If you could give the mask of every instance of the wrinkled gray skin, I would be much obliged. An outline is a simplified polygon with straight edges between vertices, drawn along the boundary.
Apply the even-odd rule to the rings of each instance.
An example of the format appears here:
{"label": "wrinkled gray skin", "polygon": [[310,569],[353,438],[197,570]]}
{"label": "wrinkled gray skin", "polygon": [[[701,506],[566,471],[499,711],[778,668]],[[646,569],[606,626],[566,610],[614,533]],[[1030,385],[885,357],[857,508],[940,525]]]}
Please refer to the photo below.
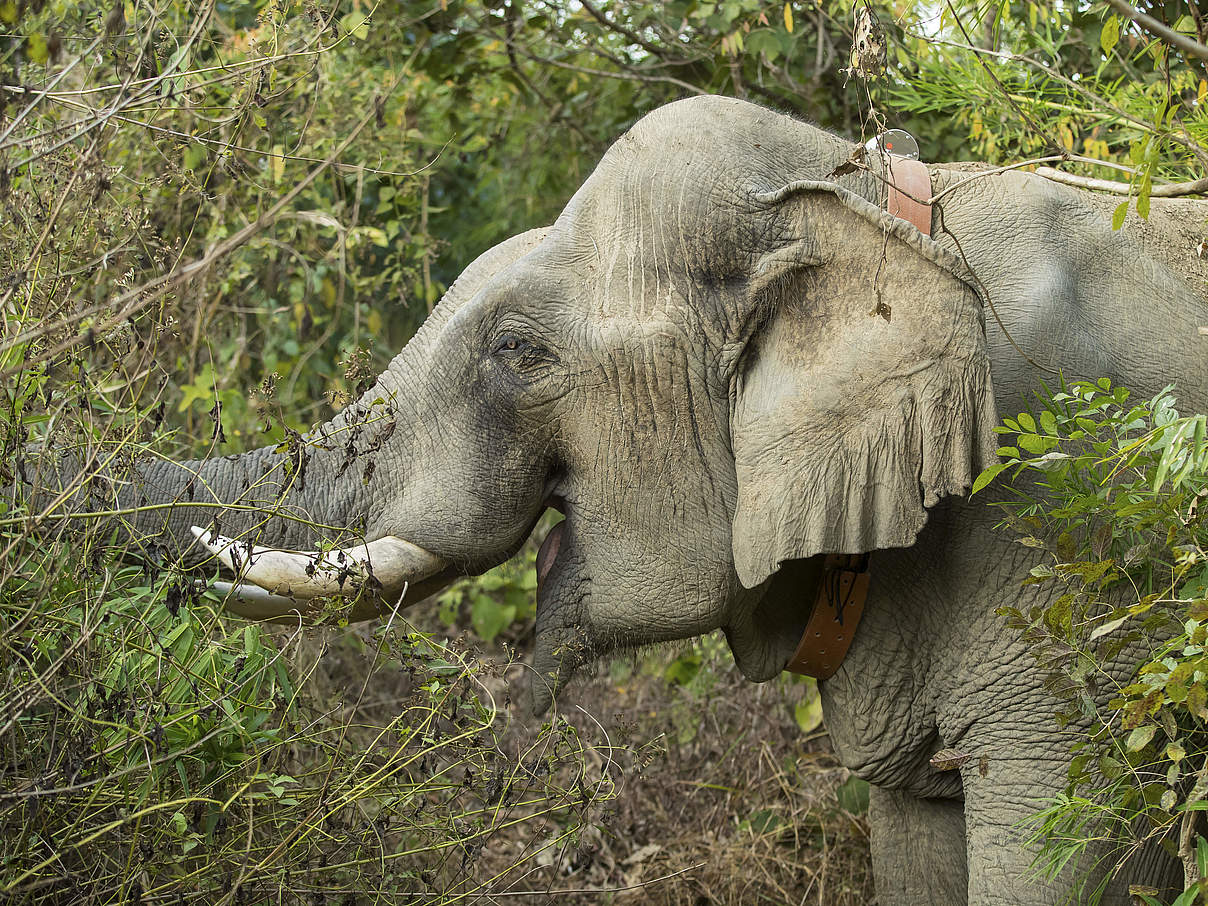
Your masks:
{"label": "wrinkled gray skin", "polygon": [[[143,494],[153,501],[180,499],[193,468],[195,504],[240,501],[251,511],[190,507],[139,515],[139,530],[165,529],[179,546],[217,512],[225,535],[259,525],[260,542],[288,548],[314,544],[315,536],[291,515],[349,530],[335,542],[397,534],[476,574],[512,556],[551,500],[563,500],[565,530],[542,551],[533,696],[540,710],[580,664],[608,650],[724,630],[741,670],[756,682],[778,675],[805,625],[820,553],[872,551],[872,588],[862,626],[841,670],[821,686],[827,722],[842,763],[872,783],[872,846],[880,903],[1056,903],[1069,888],[1069,875],[1048,886],[1024,877],[1030,858],[1011,826],[1063,787],[1069,732],[1056,731],[1029,654],[994,614],[997,606],[1020,602],[1029,552],[991,529],[996,513],[965,493],[980,469],[993,460],[996,412],[1017,412],[1044,376],[1016,350],[1073,378],[1109,375],[1145,397],[1176,381],[1183,409],[1205,411],[1204,272],[1194,249],[1208,204],[1154,199],[1150,223],[1109,228],[1115,198],[1096,197],[1016,171],[975,179],[942,199],[931,239],[883,213],[883,183],[868,171],[826,181],[853,146],[808,125],[730,98],[695,98],[654,111],[618,140],[552,226],[510,239],[476,260],[364,398],[311,438],[302,475],[277,509],[282,456],[266,451],[198,464],[146,466]],[[1137,856],[1108,898],[1123,904],[1128,882],[1154,882],[1168,867]],[[937,773],[927,761],[942,746],[973,755],[959,771]],[[931,166],[936,192],[968,177],[970,170]],[[971,267],[1007,330],[986,309]],[[872,313],[879,300],[890,308],[889,320]]]}

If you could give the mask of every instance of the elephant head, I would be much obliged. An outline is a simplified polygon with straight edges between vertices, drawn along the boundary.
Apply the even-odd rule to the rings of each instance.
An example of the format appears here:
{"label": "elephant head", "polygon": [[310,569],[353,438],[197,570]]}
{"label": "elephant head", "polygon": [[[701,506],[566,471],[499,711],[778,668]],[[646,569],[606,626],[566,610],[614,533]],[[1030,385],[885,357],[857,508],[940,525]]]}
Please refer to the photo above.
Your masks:
{"label": "elephant head", "polygon": [[[145,495],[179,499],[191,473],[205,477],[207,517],[218,516],[226,534],[258,525],[262,541],[281,547],[313,537],[313,523],[349,528],[362,539],[400,538],[431,556],[408,575],[431,583],[488,569],[513,555],[551,505],[566,515],[540,548],[534,705],[542,709],[580,664],[612,649],[724,630],[742,671],[760,681],[782,670],[810,609],[785,576],[811,570],[818,554],[911,545],[937,498],[967,490],[980,469],[992,461],[994,414],[980,300],[951,254],[875,204],[879,184],[865,173],[840,185],[825,178],[850,152],[850,145],[786,117],[728,98],[697,98],[655,110],[616,142],[552,226],[508,240],[469,267],[414,338],[358,403],[306,438],[301,453],[267,452],[145,475]],[[174,533],[200,521],[194,511],[171,516]],[[244,516],[222,509],[238,497]]]}

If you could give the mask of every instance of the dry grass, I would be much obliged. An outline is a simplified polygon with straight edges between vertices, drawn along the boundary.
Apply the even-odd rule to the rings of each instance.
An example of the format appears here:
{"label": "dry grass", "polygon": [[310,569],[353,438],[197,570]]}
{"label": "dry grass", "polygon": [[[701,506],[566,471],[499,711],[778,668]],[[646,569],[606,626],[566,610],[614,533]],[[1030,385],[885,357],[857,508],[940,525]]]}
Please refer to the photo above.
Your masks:
{"label": "dry grass", "polygon": [[[842,809],[835,793],[849,775],[836,761],[823,727],[805,735],[793,714],[796,706],[817,696],[813,684],[784,677],[768,684],[754,685],[740,675],[721,639],[710,637],[690,645],[686,657],[700,657],[700,671],[684,686],[667,681],[663,671],[677,653],[658,649],[615,660],[575,683],[562,696],[560,713],[583,740],[590,774],[601,773],[600,759],[611,758],[618,791],[579,832],[541,853],[488,899],[498,902],[583,904],[634,902],[663,906],[694,906],[767,904],[843,906],[868,903],[874,898],[865,819]],[[500,873],[563,831],[558,819],[493,833],[471,874],[479,879]],[[507,704],[506,730],[500,734],[501,746],[521,756],[541,724],[523,708],[525,667],[517,663],[493,677],[495,701]],[[333,690],[356,665],[343,659],[336,644],[327,666]],[[436,622],[421,608],[415,619]],[[389,691],[378,688],[374,695],[389,697]]]}
{"label": "dry grass", "polygon": [[[705,669],[718,672],[707,696],[667,684],[660,676],[639,676],[621,693],[603,676],[568,694],[603,709],[613,707],[631,723],[631,739],[643,739],[662,732],[666,754],[629,778],[615,805],[616,813],[579,881],[585,887],[645,885],[638,901],[669,906],[703,906],[707,904],[867,904],[872,894],[865,822],[838,808],[835,792],[848,773],[837,764],[825,735],[804,736],[793,717],[793,699],[801,688],[782,683],[754,687],[718,657],[708,659]],[[601,902],[600,895],[584,893],[564,902]]]}

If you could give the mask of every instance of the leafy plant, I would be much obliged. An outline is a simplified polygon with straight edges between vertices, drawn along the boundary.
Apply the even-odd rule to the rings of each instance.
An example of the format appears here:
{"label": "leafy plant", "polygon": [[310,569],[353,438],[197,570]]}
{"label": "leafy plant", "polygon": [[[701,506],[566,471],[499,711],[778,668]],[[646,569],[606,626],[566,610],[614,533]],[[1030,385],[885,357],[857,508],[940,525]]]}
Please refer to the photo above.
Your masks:
{"label": "leafy plant", "polygon": [[1027,609],[1006,606],[999,611],[1028,644],[1049,688],[1062,704],[1058,722],[1089,721],[1089,732],[1072,746],[1067,794],[1035,817],[1033,841],[1042,845],[1039,863],[1045,872],[1057,873],[1106,832],[1136,842],[1149,837],[1171,838],[1184,864],[1189,891],[1204,879],[1196,858],[1201,829],[1198,814],[1208,806],[1208,575],[1207,530],[1200,508],[1208,494],[1208,456],[1204,415],[1179,416],[1170,387],[1148,401],[1134,402],[1129,391],[1102,379],[1095,383],[1078,382],[1042,396],[1039,410],[1004,419],[998,431],[1013,442],[998,451],[1003,461],[982,473],[975,484],[979,491],[1008,469],[1013,474],[1009,490],[994,502],[1007,513],[1004,523],[1021,534],[1020,543],[1046,553],[1023,584],[1049,588],[1051,596]]}
{"label": "leafy plant", "polygon": [[452,586],[437,597],[440,618],[448,626],[452,627],[468,620],[469,626],[480,639],[489,644],[511,627],[527,623],[535,614],[535,596],[537,584],[535,548],[530,544],[523,553],[479,577]]}
{"label": "leafy plant", "polygon": [[[444,902],[501,889],[546,859],[574,852],[581,831],[597,822],[620,769],[606,740],[594,742],[557,715],[517,746],[504,703],[496,700],[504,664],[483,663],[398,618],[343,633],[246,624],[221,614],[221,604],[171,562],[156,564],[145,547],[143,567],[123,563],[133,542],[64,506],[71,498],[26,498],[17,484],[8,487],[0,527],[0,680],[7,691],[0,709],[0,826],[11,845],[0,857],[0,898],[45,904],[193,898],[229,903],[336,895],[406,896],[418,902]],[[0,412],[0,436],[7,440],[6,483],[45,464],[24,442],[36,432],[56,437],[55,424],[76,415],[98,461],[134,456],[157,431],[156,411],[99,391],[92,406],[40,413],[61,387],[39,368],[10,388]],[[484,869],[492,839],[520,836],[531,825],[532,845]],[[114,372],[76,375],[81,395],[112,384]],[[50,543],[25,531],[32,521],[64,530]],[[89,466],[77,476],[87,490]]]}

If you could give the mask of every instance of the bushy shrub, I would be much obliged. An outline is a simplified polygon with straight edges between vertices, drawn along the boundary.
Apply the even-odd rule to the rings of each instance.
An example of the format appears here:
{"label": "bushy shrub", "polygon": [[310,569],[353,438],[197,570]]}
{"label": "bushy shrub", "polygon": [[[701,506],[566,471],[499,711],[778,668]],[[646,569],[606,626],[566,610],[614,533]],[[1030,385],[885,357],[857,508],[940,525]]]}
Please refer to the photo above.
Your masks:
{"label": "bushy shrub", "polygon": [[[1201,893],[1208,854],[1200,813],[1208,808],[1208,535],[1204,514],[1208,499],[1208,449],[1205,414],[1179,416],[1171,387],[1149,400],[1135,401],[1129,390],[1102,379],[1096,383],[1078,382],[1042,396],[1038,410],[1005,419],[999,430],[1010,442],[998,451],[1003,461],[979,476],[978,490],[1008,470],[1013,481],[1002,500],[1006,525],[1020,534],[1019,542],[1044,554],[1024,583],[1052,590],[1048,603],[999,611],[1027,642],[1060,706],[1058,722],[1085,721],[1089,731],[1072,748],[1066,794],[1039,813],[1033,825],[1033,842],[1041,844],[1038,868],[1055,874],[1108,832],[1134,844],[1157,837],[1183,860],[1190,903]],[[1152,892],[1139,891],[1153,904]]]}

